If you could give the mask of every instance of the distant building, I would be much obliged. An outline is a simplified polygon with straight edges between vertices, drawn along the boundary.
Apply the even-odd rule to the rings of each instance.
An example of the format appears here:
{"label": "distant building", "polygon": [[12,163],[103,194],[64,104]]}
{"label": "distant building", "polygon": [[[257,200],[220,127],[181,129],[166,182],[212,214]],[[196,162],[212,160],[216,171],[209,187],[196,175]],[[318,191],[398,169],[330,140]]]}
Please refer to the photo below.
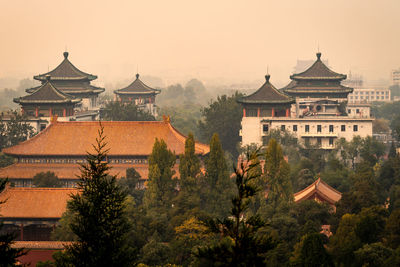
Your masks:
{"label": "distant building", "polygon": [[372,136],[372,119],[368,117],[348,117],[346,104],[348,94],[352,92],[352,88],[341,85],[341,81],[346,79],[346,75],[337,73],[329,69],[321,60],[321,53],[317,53],[317,60],[304,72],[289,76],[292,80],[288,85],[279,91],[269,82],[269,74],[264,85],[252,95],[244,97],[239,101],[243,106],[242,128],[240,134],[242,138],[242,145],[266,145],[263,138],[268,135],[270,130],[274,129],[285,130],[292,134],[304,145],[315,145],[322,149],[334,149],[336,139],[345,138],[348,142],[356,135],[363,137]]}
{"label": "distant building", "polygon": [[152,88],[143,83],[139,78],[139,74],[136,74],[136,78],[131,84],[124,88],[113,91],[116,95],[117,100],[123,103],[133,103],[143,110],[147,111],[154,116],[157,116],[157,106],[155,105],[155,101],[156,95],[160,93],[160,90]]}
{"label": "distant building", "polygon": [[387,88],[357,88],[353,90],[353,92],[348,95],[348,103],[362,103],[381,102],[390,102],[391,100],[391,91]]}
{"label": "distant building", "polygon": [[[64,187],[73,187],[78,179],[76,175],[80,175],[79,165],[86,162],[87,152],[94,152],[92,146],[97,136],[101,123],[88,121],[76,122],[62,122],[54,121],[46,129],[30,139],[15,146],[3,149],[3,153],[17,159],[15,164],[0,169],[0,177],[8,177],[15,187],[31,187],[33,176],[41,172],[51,171],[57,175]],[[148,158],[151,153],[156,138],[165,141],[169,149],[175,152],[177,156],[184,153],[186,137],[180,133],[170,124],[169,119],[165,117],[165,121],[132,121],[128,122],[106,121],[101,122],[109,149],[107,160],[111,168],[110,174],[119,177],[125,176],[127,168],[135,168],[142,178],[138,187],[144,187],[144,183],[148,178]],[[195,142],[195,153],[201,156],[209,153],[209,146]],[[175,169],[177,172],[180,163],[176,163]]]}
{"label": "distant building", "polygon": [[[91,81],[98,79],[96,75],[89,74],[82,71],[75,67],[68,59],[69,53],[64,51],[64,60],[53,70],[44,74],[35,75],[33,79],[40,81],[44,85],[47,81],[47,77],[50,76],[50,80],[53,86],[63,93],[78,99],[82,99],[81,104],[79,107],[79,111],[86,111],[90,110],[95,111],[99,110],[98,101],[98,95],[106,89],[90,85]],[[40,87],[36,87],[25,90],[29,93],[35,92]]]}
{"label": "distant building", "polygon": [[391,75],[391,84],[394,85],[400,85],[400,68],[396,70],[392,70]]}
{"label": "distant building", "polygon": [[364,83],[363,81],[363,77],[362,75],[352,74],[350,71],[349,74],[346,80],[343,80],[342,84],[346,86],[351,87],[354,89],[362,88]]}

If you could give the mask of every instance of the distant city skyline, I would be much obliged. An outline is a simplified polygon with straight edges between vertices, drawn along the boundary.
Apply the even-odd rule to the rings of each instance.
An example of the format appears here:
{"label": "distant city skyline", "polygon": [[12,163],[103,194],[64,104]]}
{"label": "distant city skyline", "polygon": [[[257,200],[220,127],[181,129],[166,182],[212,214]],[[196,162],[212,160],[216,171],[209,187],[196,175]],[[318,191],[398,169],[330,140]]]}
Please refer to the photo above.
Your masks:
{"label": "distant city skyline", "polygon": [[400,1],[394,0],[379,1],[341,0],[322,2],[317,0],[301,1],[214,1],[206,0],[201,2],[172,0],[168,1],[75,1],[61,2],[46,0],[32,1],[4,1],[0,3],[0,33],[3,38],[0,51],[0,78],[28,78],[55,68],[63,59],[62,53],[66,50],[70,52],[70,60],[82,70],[99,76],[98,84],[114,84],[133,79],[138,69],[142,75],[160,77],[166,85],[178,82],[182,83],[192,78],[197,78],[208,84],[233,84],[261,82],[268,68],[272,83],[282,87],[287,83],[298,60],[315,60],[315,52],[322,51],[322,60],[328,60],[331,67],[341,73],[361,74],[366,81],[389,80],[391,71],[400,67],[400,37],[398,33]]}

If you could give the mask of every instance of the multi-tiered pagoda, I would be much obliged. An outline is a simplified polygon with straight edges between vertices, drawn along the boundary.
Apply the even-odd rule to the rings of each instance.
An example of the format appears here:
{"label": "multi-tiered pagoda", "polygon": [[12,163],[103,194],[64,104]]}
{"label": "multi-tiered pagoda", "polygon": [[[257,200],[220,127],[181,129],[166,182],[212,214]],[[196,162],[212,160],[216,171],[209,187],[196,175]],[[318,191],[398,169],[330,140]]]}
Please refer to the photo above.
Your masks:
{"label": "multi-tiered pagoda", "polygon": [[123,103],[132,103],[136,104],[139,108],[147,111],[154,116],[156,116],[157,112],[155,103],[155,99],[156,95],[160,93],[160,89],[155,89],[148,86],[139,79],[139,74],[136,74],[136,78],[131,84],[124,88],[113,91],[116,94],[117,100]]}
{"label": "multi-tiered pagoda", "polygon": [[[53,70],[44,74],[41,74],[34,76],[34,79],[41,81],[44,85],[47,81],[47,77],[50,76],[50,80],[53,85],[59,90],[64,93],[74,97],[78,99],[82,99],[82,103],[81,110],[98,110],[98,103],[97,98],[100,93],[104,92],[104,88],[97,87],[90,84],[93,80],[97,79],[96,75],[89,74],[82,71],[77,68],[68,60],[69,52],[63,52],[64,60]],[[25,90],[29,93],[34,93],[38,88],[38,87],[32,88]]]}
{"label": "multi-tiered pagoda", "polygon": [[49,121],[52,116],[58,116],[62,120],[69,120],[69,118],[73,117],[75,112],[74,110],[77,104],[81,102],[81,99],[76,98],[70,95],[64,93],[55,87],[50,80],[51,78],[48,74],[46,82],[45,82],[29,95],[17,98],[14,98],[14,102],[20,104],[22,107],[22,112],[30,117],[45,119]]}
{"label": "multi-tiered pagoda", "polygon": [[279,91],[270,84],[268,75],[265,84],[253,94],[238,101],[243,105],[242,129],[240,133],[242,137],[242,145],[264,145],[271,130],[284,131],[293,135],[302,144],[307,148],[333,149],[337,140],[343,138],[350,142],[355,135],[363,137],[372,135],[372,118],[356,118],[347,116],[347,96],[353,89],[340,84],[347,76],[337,73],[329,69],[321,60],[321,53],[317,53],[317,59],[312,66],[302,73],[290,75],[291,83]]}

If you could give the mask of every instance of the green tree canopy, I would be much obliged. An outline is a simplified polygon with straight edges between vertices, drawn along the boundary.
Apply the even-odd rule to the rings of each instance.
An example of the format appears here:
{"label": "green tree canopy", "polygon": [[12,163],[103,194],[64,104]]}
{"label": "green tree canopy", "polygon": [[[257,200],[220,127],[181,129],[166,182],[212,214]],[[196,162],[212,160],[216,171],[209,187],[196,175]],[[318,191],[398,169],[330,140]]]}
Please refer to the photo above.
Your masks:
{"label": "green tree canopy", "polygon": [[202,113],[203,119],[199,121],[199,129],[203,141],[210,140],[214,133],[217,133],[221,139],[222,147],[236,157],[238,152],[236,148],[238,143],[240,140],[239,131],[241,126],[242,112],[242,106],[236,101],[244,95],[237,92],[231,96],[223,95],[218,97],[216,101],[212,101],[209,106],[202,109]]}
{"label": "green tree canopy", "polygon": [[137,106],[133,103],[122,103],[117,101],[113,101],[107,103],[102,113],[102,118],[107,121],[153,121],[156,119],[151,114],[147,112],[142,110]]}
{"label": "green tree canopy", "polygon": [[28,123],[26,121],[27,118],[26,115],[22,115],[16,111],[9,111],[9,119],[5,120],[5,115],[1,112],[0,119],[0,150],[6,147],[13,146],[21,142],[26,140],[34,135],[34,130],[32,126]]}
{"label": "green tree canopy", "polygon": [[35,187],[61,187],[62,185],[60,181],[54,172],[47,171],[49,172],[41,172],[36,174],[33,178],[33,183]]}

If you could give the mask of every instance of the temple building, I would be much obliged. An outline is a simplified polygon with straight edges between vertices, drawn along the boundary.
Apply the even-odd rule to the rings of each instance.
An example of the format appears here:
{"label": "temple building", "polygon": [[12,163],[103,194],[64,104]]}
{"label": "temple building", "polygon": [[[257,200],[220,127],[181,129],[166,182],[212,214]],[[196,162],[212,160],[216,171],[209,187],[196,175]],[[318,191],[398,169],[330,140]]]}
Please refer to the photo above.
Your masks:
{"label": "temple building", "polygon": [[[40,81],[44,85],[47,81],[47,77],[50,76],[50,80],[54,87],[66,94],[78,99],[82,99],[79,111],[96,111],[99,109],[98,100],[98,95],[106,89],[90,85],[91,81],[98,79],[96,75],[89,74],[82,71],[75,67],[68,59],[69,53],[64,51],[64,59],[55,69],[44,74],[35,75],[33,79]],[[38,88],[38,87],[25,90],[29,93],[34,93]]]}
{"label": "temple building", "polygon": [[66,210],[66,205],[71,195],[77,192],[77,189],[71,188],[17,188],[7,187],[0,195],[0,201],[5,202],[0,206],[1,219],[4,224],[4,231],[8,232],[12,231],[17,233],[15,241],[47,241],[52,239],[50,235],[56,224]]}
{"label": "temple building", "polygon": [[346,80],[346,75],[337,73],[329,69],[321,60],[321,53],[317,53],[317,59],[311,67],[301,73],[290,75],[292,81],[285,87],[279,90],[270,84],[268,74],[266,83],[253,94],[242,98],[238,102],[242,104],[243,108],[242,128],[240,134],[242,138],[242,146],[254,144],[259,145],[264,145],[264,138],[273,129],[289,132],[295,136],[300,144],[329,150],[335,148],[335,142],[342,137],[349,141],[356,135],[363,137],[372,136],[372,119],[368,116],[359,117],[355,116],[349,116],[347,106],[347,96],[353,89],[342,85],[341,81]]}
{"label": "temple building", "polygon": [[[100,126],[100,122],[83,121],[79,122],[63,122],[54,120],[46,129],[30,139],[15,146],[3,149],[3,153],[15,157],[17,162],[0,170],[0,177],[8,177],[15,187],[32,187],[32,177],[38,173],[50,171],[56,174],[66,188],[74,186],[80,173],[78,164],[85,163],[87,152],[94,152],[92,145],[97,137]],[[170,123],[169,119],[165,117],[164,121],[132,121],[128,122],[107,121],[101,122],[109,150],[107,160],[111,167],[110,174],[120,177],[126,176],[126,169],[134,167],[142,177],[139,186],[143,187],[148,177],[148,158],[152,151],[153,145],[156,139],[163,139],[170,150],[174,151],[177,156],[184,153],[184,148],[186,137],[176,130]],[[197,155],[202,156],[209,152],[209,146],[196,142],[195,151]],[[174,170],[178,170],[178,161]]]}
{"label": "temple building", "polygon": [[133,103],[143,110],[147,111],[154,116],[157,116],[157,107],[155,104],[155,99],[156,95],[160,93],[160,90],[152,88],[143,83],[139,78],[139,74],[136,74],[136,78],[131,84],[124,88],[120,89],[114,91],[117,100],[123,103]]}
{"label": "temple building", "polygon": [[68,121],[72,118],[74,118],[76,105],[77,106],[82,100],[64,93],[57,89],[50,80],[51,78],[48,74],[47,81],[40,86],[29,95],[17,98],[14,98],[14,102],[20,104],[22,113],[28,115],[28,118],[40,118],[43,122],[40,126],[40,131],[44,129],[50,121],[51,117],[56,116],[63,121]]}
{"label": "temple building", "polygon": [[317,180],[307,187],[300,191],[294,194],[294,198],[295,202],[300,202],[306,200],[314,200],[318,202],[328,203],[332,207],[335,212],[336,208],[335,204],[342,198],[342,193],[341,193],[330,186],[319,178]]}

